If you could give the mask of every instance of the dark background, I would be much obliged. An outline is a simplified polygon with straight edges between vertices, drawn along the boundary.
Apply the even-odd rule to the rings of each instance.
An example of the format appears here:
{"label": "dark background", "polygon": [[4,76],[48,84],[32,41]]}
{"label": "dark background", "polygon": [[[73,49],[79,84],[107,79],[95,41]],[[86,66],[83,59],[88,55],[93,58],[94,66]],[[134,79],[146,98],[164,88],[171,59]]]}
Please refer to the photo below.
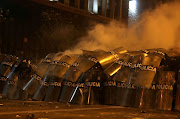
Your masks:
{"label": "dark background", "polygon": [[[53,52],[64,51],[71,48],[75,45],[80,41],[80,37],[86,35],[88,30],[93,28],[94,24],[101,23],[105,24],[108,22],[94,20],[93,18],[88,18],[88,17],[53,8],[33,2],[29,0],[1,0],[0,3],[0,49],[2,53],[15,55],[20,57],[24,57],[30,59],[41,58],[45,57],[48,53]],[[148,9],[153,8],[158,4],[166,0],[138,0],[138,12],[139,16],[143,11]],[[128,18],[128,13],[123,16],[123,20],[125,24],[127,24]]]}
{"label": "dark background", "polygon": [[49,53],[52,52],[64,51],[65,50],[70,48],[68,47],[73,47],[78,40],[78,37],[80,37],[86,33],[88,26],[90,22],[87,22],[87,18],[79,15],[73,14],[56,9],[45,6],[27,1],[20,2],[22,1],[3,0],[6,2],[1,2],[0,5],[1,10],[0,27],[1,50],[2,53],[11,54],[28,58],[38,58],[43,57]]}

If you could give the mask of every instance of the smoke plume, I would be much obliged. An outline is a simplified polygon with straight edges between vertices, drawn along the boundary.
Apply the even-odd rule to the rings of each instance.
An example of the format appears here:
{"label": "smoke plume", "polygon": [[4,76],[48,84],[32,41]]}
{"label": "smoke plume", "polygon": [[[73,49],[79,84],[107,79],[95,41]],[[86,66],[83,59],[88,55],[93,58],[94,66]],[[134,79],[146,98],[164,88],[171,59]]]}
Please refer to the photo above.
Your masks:
{"label": "smoke plume", "polygon": [[99,24],[95,25],[93,29],[88,32],[88,35],[82,38],[80,43],[79,43],[72,49],[65,52],[67,53],[76,53],[80,52],[80,49],[92,50],[101,49],[106,50],[106,51],[114,49],[118,47],[123,47],[128,50],[136,50],[152,48],[165,48],[167,49],[172,48],[176,48],[180,46],[180,2],[172,2],[174,3],[170,3],[161,5],[155,9],[150,11],[145,11],[147,12],[143,13],[141,19],[135,24],[128,28],[122,25],[113,22],[107,25]]}

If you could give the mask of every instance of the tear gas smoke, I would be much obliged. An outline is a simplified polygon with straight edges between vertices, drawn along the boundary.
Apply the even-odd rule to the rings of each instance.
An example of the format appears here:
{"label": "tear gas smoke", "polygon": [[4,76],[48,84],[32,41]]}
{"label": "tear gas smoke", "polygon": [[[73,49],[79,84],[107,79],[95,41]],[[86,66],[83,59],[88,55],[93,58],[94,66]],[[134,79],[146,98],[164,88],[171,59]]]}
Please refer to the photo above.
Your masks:
{"label": "tear gas smoke", "polygon": [[88,32],[88,35],[82,38],[80,43],[77,44],[73,49],[65,51],[67,54],[70,53],[76,53],[81,51],[80,49],[92,50],[101,49],[106,50],[110,50],[119,47],[123,47],[128,50],[136,50],[152,48],[166,48],[166,49],[179,47],[180,43],[180,2],[171,2],[173,3],[164,4],[157,7],[156,9],[143,13],[141,19],[135,24],[128,28],[122,25],[115,23],[111,23],[107,25],[99,24],[95,25],[93,29]]}

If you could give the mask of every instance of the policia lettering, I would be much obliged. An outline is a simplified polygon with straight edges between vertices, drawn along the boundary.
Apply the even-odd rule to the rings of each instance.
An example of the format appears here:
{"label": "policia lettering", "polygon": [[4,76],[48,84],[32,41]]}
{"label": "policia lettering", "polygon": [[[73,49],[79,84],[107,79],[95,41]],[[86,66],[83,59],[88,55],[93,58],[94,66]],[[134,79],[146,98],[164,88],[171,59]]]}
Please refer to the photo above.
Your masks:
{"label": "policia lettering", "polygon": [[117,83],[117,87],[124,88],[128,88],[135,89],[135,86],[132,84],[128,84],[121,82],[122,83]]}
{"label": "policia lettering", "polygon": [[104,86],[116,86],[116,82],[114,81],[107,81],[109,82],[104,82]]}
{"label": "policia lettering", "polygon": [[84,87],[84,83],[80,83],[68,82],[64,82],[63,85],[71,87],[78,87],[76,86],[80,87]]}
{"label": "policia lettering", "polygon": [[132,63],[130,62],[124,62],[120,60],[118,60],[114,63],[116,63],[123,66],[131,67]]}
{"label": "policia lettering", "polygon": [[79,63],[76,63],[76,62],[71,65],[75,67],[79,66]]}
{"label": "policia lettering", "polygon": [[61,82],[51,82],[50,85],[53,86],[61,87]]}
{"label": "policia lettering", "polygon": [[88,86],[91,87],[89,86],[94,87],[100,87],[100,82],[87,82],[86,81],[85,86]]}
{"label": "policia lettering", "polygon": [[2,77],[1,76],[0,81],[7,81],[7,78],[6,77]]}
{"label": "policia lettering", "polygon": [[158,84],[156,85],[152,85],[151,89],[158,90],[173,90],[173,85],[168,85],[164,84],[166,85]]}
{"label": "policia lettering", "polygon": [[89,86],[94,87],[100,87],[100,82],[90,82],[80,83],[68,82],[64,82],[63,85],[73,87],[81,87],[82,88],[86,86],[91,87]]}
{"label": "policia lettering", "polygon": [[48,85],[59,87],[61,87],[61,82],[51,82],[49,85],[49,82],[44,82],[43,80],[40,84],[44,86],[50,86]]}
{"label": "policia lettering", "polygon": [[37,74],[33,74],[32,76],[31,74],[31,77],[39,81],[40,82],[42,82],[42,77],[38,76]]}
{"label": "policia lettering", "polygon": [[113,55],[116,60],[119,60],[119,58],[117,54],[113,51],[111,51],[109,52]]}
{"label": "policia lettering", "polygon": [[134,64],[130,67],[133,68],[140,68],[142,70],[152,71],[156,72],[156,68],[155,68],[151,66],[144,66],[141,64]]}
{"label": "policia lettering", "polygon": [[7,84],[11,85],[15,85],[17,83],[14,81],[7,81]]}
{"label": "policia lettering", "polygon": [[88,60],[93,61],[91,62],[97,63],[99,61],[97,59],[93,57],[89,57]]}
{"label": "policia lettering", "polygon": [[54,64],[63,66],[69,68],[71,66],[65,62],[54,61],[50,63],[53,64]]}
{"label": "policia lettering", "polygon": [[137,64],[133,64],[129,62],[124,62],[119,60],[114,63],[116,63],[121,64],[119,65],[126,66],[132,68],[139,68],[141,70],[152,71],[156,72],[156,68],[152,66],[148,66],[140,64],[141,63]]}
{"label": "policia lettering", "polygon": [[[109,82],[104,84],[107,84],[104,86],[115,86],[116,84],[117,87],[126,88],[131,88],[135,89],[140,88],[144,88],[142,87],[137,87],[132,84],[127,84],[122,82],[118,83],[114,82]],[[161,84],[153,84],[153,86],[152,84],[150,88],[146,88],[148,89],[157,90],[173,90],[173,85]]]}
{"label": "policia lettering", "polygon": [[154,52],[162,55],[165,56],[165,53],[164,53],[160,51],[154,51]]}
{"label": "policia lettering", "polygon": [[44,86],[49,86],[49,83],[47,82],[43,82],[43,80],[40,84]]}
{"label": "policia lettering", "polygon": [[51,63],[51,60],[50,59],[46,59],[42,61],[45,63]]}
{"label": "policia lettering", "polygon": [[68,63],[64,62],[58,62],[57,65],[59,65],[69,68],[70,66]]}

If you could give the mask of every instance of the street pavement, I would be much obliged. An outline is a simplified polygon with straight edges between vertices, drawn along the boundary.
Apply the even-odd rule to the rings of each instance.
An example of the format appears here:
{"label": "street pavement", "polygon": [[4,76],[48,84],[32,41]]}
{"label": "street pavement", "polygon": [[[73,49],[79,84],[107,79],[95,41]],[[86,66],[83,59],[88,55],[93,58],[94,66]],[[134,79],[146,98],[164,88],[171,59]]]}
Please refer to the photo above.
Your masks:
{"label": "street pavement", "polygon": [[0,119],[179,119],[180,117],[180,113],[177,111],[166,111],[162,110],[144,109],[133,108],[117,106],[107,105],[69,105],[61,104],[57,102],[53,102],[33,101],[24,101],[6,100],[0,99]]}

